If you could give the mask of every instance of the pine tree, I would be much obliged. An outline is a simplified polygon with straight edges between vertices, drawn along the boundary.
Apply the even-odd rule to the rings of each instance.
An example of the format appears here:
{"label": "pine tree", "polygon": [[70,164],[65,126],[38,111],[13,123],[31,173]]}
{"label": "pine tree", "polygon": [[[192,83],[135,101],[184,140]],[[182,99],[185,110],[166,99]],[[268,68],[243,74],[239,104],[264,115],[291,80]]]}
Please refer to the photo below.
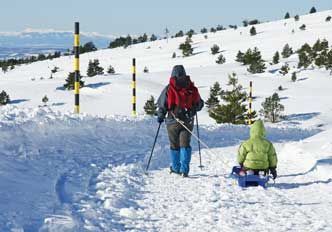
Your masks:
{"label": "pine tree", "polygon": [[317,12],[316,8],[314,7],[311,8],[309,13],[312,14]]}
{"label": "pine tree", "polygon": [[251,36],[255,36],[257,34],[256,29],[254,26],[250,29],[250,34]]}
{"label": "pine tree", "polygon": [[287,63],[283,65],[280,70],[280,72],[284,77],[287,73],[288,75],[288,73],[290,69],[288,63]]}
{"label": "pine tree", "polygon": [[244,62],[244,53],[243,53],[240,51],[239,50],[236,57],[236,61],[242,63]]}
{"label": "pine tree", "polygon": [[266,98],[264,102],[262,104],[263,109],[260,112],[263,117],[264,115],[265,120],[275,123],[281,119],[281,114],[284,110],[284,107],[280,102],[279,94],[275,93],[270,97]]}
{"label": "pine tree", "polygon": [[297,79],[297,77],[296,72],[293,72],[292,75],[291,79],[294,83]]}
{"label": "pine tree", "polygon": [[5,73],[8,71],[8,67],[9,66],[6,65],[2,66],[2,70],[4,74]]}
{"label": "pine tree", "polygon": [[301,24],[303,25],[298,29],[302,30],[306,30],[306,25],[305,24]]}
{"label": "pine tree", "polygon": [[225,30],[225,28],[221,25],[217,25],[216,30],[219,31]]}
{"label": "pine tree", "polygon": [[224,58],[223,54],[220,54],[217,59],[216,62],[218,64],[224,64],[226,61],[225,56]]}
{"label": "pine tree", "polygon": [[201,29],[201,33],[204,34],[208,32],[207,27],[206,29],[205,27]]}
{"label": "pine tree", "polygon": [[[75,74],[74,72],[70,72],[66,80],[65,80],[66,82],[63,87],[68,90],[72,90],[74,89],[75,79]],[[84,86],[84,82],[81,80],[81,76],[79,76],[80,89],[81,88]]]}
{"label": "pine tree", "polygon": [[264,72],[266,68],[266,67],[263,61],[261,59],[260,61],[250,64],[249,69],[248,67],[247,71],[253,74],[260,73],[264,73]]}
{"label": "pine tree", "polygon": [[215,107],[219,104],[219,97],[221,96],[222,92],[222,90],[220,86],[219,82],[215,82],[213,86],[213,87],[210,88],[210,95],[206,103],[208,109],[211,109]]}
{"label": "pine tree", "polygon": [[280,56],[278,50],[273,57],[273,64],[278,64],[280,59]]}
{"label": "pine tree", "polygon": [[287,19],[291,18],[290,17],[290,16],[289,12],[287,12],[284,18]]}
{"label": "pine tree", "polygon": [[212,33],[218,32],[217,31],[213,26],[210,30],[211,34]]}
{"label": "pine tree", "polygon": [[265,71],[266,67],[264,63],[264,61],[261,56],[261,54],[257,47],[255,47],[253,51],[249,57],[247,59],[245,54],[245,62],[249,63],[250,65],[248,69],[247,68],[248,72],[255,74],[256,73],[262,73]]}
{"label": "pine tree", "polygon": [[85,43],[82,47],[81,45],[79,49],[81,54],[89,52],[96,51],[98,50],[96,46],[95,46],[93,42],[89,42]]}
{"label": "pine tree", "polygon": [[308,54],[304,52],[301,52],[298,54],[299,58],[298,68],[305,67],[303,68],[308,68],[312,62],[312,61],[308,55]]}
{"label": "pine tree", "polygon": [[8,94],[4,91],[3,90],[0,94],[0,105],[5,105],[9,103],[10,102],[10,98]]}
{"label": "pine tree", "polygon": [[113,66],[111,65],[110,65],[107,71],[108,74],[115,74],[115,70]]}
{"label": "pine tree", "polygon": [[184,33],[181,29],[179,32],[175,34],[175,37],[183,37],[184,35]]}
{"label": "pine tree", "polygon": [[104,68],[100,67],[99,65],[99,61],[100,60],[96,59],[93,61],[90,60],[88,64],[87,76],[90,77],[97,76],[95,75],[100,75],[104,74]]}
{"label": "pine tree", "polygon": [[321,41],[319,40],[315,41],[317,42],[313,45],[312,50],[312,59],[313,59],[316,66],[321,67],[325,65],[327,61],[328,57],[329,42],[325,39]]}
{"label": "pine tree", "polygon": [[150,38],[150,41],[156,41],[157,40],[157,36],[153,34],[152,34]]}
{"label": "pine tree", "polygon": [[[254,61],[254,55],[253,51],[249,48],[246,52],[243,57],[243,65],[249,65],[253,63]],[[257,58],[256,56],[255,59]]]}
{"label": "pine tree", "polygon": [[319,68],[323,66],[327,63],[328,57],[328,50],[323,50],[323,51],[319,53],[316,57],[314,61],[315,65],[319,67]]}
{"label": "pine tree", "polygon": [[290,44],[286,44],[283,49],[282,53],[281,54],[283,58],[287,58],[291,56],[293,54],[293,50],[292,49],[289,45]]}
{"label": "pine tree", "polygon": [[[312,59],[318,59],[317,62],[318,63],[324,64],[324,57],[325,59],[329,48],[329,42],[325,39],[322,41],[321,42],[319,38],[313,46],[312,49]],[[319,64],[318,66],[320,66]]]}
{"label": "pine tree", "polygon": [[298,68],[305,67],[303,68],[307,68],[312,64],[314,56],[313,53],[313,51],[309,44],[305,43],[298,51],[298,55],[299,59]]}
{"label": "pine tree", "polygon": [[330,70],[330,75],[332,75],[332,48],[328,53],[326,59],[325,66],[326,70]]}
{"label": "pine tree", "polygon": [[196,32],[192,29],[190,29],[186,34],[189,38],[193,38],[192,37],[195,33]]}
{"label": "pine tree", "polygon": [[182,52],[185,57],[189,56],[193,54],[193,49],[189,41],[185,41],[187,42],[180,44],[179,49],[183,51]]}
{"label": "pine tree", "polygon": [[96,75],[94,67],[94,64],[92,60],[89,60],[87,72],[87,76],[92,77]]}
{"label": "pine tree", "polygon": [[157,111],[157,104],[155,102],[155,98],[151,95],[150,99],[147,100],[144,107],[145,113],[148,115],[152,115],[150,116],[156,115]]}
{"label": "pine tree", "polygon": [[193,42],[191,38],[192,37],[187,36],[189,37],[186,37],[185,43],[190,43],[191,44]]}
{"label": "pine tree", "polygon": [[176,54],[177,53],[173,52],[172,57],[173,59],[176,58]]}
{"label": "pine tree", "polygon": [[217,123],[225,123],[240,124],[244,124],[247,116],[247,107],[243,104],[247,97],[246,93],[243,89],[241,85],[238,84],[238,80],[235,73],[231,74],[233,75],[229,75],[229,80],[228,85],[232,89],[227,91],[222,95],[222,99],[226,104],[217,106],[209,110],[209,114],[211,118],[215,119]]}
{"label": "pine tree", "polygon": [[211,47],[211,51],[212,55],[216,55],[215,54],[219,53],[220,49],[220,47],[216,44],[215,44]]}
{"label": "pine tree", "polygon": [[42,99],[42,101],[45,107],[47,104],[47,103],[49,100],[46,94]]}
{"label": "pine tree", "polygon": [[94,60],[95,66],[95,68],[97,75],[103,75],[104,73],[104,68],[99,66],[99,60],[97,59]]}

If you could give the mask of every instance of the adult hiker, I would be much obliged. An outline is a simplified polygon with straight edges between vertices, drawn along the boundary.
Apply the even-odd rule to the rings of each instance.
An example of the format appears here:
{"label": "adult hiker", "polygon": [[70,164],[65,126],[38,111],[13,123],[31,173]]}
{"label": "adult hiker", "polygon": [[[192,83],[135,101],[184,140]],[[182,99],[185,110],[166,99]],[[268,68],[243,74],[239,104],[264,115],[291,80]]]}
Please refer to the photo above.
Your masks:
{"label": "adult hiker", "polygon": [[[194,126],[194,118],[197,112],[203,108],[204,102],[201,98],[197,88],[196,88],[194,84],[186,74],[184,67],[181,65],[176,65],[173,69],[169,82],[162,92],[158,100],[158,109],[157,113],[158,117],[158,122],[161,123],[165,120],[170,143],[170,151],[171,161],[170,172],[180,174],[184,177],[188,177],[189,169],[191,158],[192,149],[190,145],[191,138],[191,134],[187,129],[192,131]],[[181,123],[177,121],[179,119]]]}
{"label": "adult hiker", "polygon": [[270,171],[274,180],[277,176],[277,170],[276,172],[277,164],[277,155],[274,147],[272,143],[265,138],[266,132],[263,122],[261,120],[257,120],[252,126],[250,130],[250,139],[242,143],[239,149],[237,159],[238,163],[241,165],[243,172],[253,172],[253,174],[258,175],[260,171],[264,171],[264,176]]}

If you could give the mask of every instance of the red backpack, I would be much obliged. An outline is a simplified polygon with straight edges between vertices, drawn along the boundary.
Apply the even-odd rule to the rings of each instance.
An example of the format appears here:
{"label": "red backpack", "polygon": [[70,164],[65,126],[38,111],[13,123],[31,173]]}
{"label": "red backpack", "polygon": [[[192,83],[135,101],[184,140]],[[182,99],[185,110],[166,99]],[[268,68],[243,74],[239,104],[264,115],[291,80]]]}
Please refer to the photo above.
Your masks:
{"label": "red backpack", "polygon": [[182,110],[188,111],[191,110],[194,105],[198,104],[200,100],[200,96],[198,92],[198,89],[195,87],[193,82],[191,81],[189,76],[186,77],[186,79],[187,83],[185,87],[182,86],[177,83],[177,79],[175,77],[171,77],[170,79],[169,86],[167,93],[167,105],[169,110],[174,110],[175,108],[179,108]]}

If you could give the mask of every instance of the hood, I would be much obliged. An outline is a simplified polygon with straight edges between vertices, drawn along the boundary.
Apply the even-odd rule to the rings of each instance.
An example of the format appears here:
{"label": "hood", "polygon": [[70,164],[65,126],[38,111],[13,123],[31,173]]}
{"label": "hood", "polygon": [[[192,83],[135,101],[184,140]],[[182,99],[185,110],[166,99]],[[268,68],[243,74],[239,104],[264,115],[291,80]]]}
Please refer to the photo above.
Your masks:
{"label": "hood", "polygon": [[263,123],[262,120],[257,120],[252,126],[250,130],[250,138],[264,138],[266,134],[266,131]]}
{"label": "hood", "polygon": [[171,77],[175,77],[177,79],[181,77],[185,77],[186,76],[186,72],[184,66],[182,65],[176,65],[175,67],[174,65],[172,72]]}
{"label": "hood", "polygon": [[184,65],[178,65],[174,66],[172,71],[171,78],[172,79],[174,79],[177,87],[180,88],[187,88],[189,84],[190,80],[188,76],[187,77],[186,72],[183,66]]}

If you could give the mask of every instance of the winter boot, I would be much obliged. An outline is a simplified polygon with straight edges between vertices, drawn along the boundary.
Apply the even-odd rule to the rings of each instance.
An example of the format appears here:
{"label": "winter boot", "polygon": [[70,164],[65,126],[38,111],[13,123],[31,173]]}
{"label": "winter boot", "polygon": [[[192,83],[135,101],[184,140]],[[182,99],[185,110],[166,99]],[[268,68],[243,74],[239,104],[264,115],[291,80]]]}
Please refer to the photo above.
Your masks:
{"label": "winter boot", "polygon": [[170,173],[174,173],[179,174],[180,172],[180,165],[181,167],[180,160],[180,151],[178,150],[174,150],[172,148],[170,153],[171,155],[171,161],[172,163],[170,169]]}
{"label": "winter boot", "polygon": [[183,177],[188,177],[189,169],[191,158],[192,148],[190,147],[185,147],[187,148],[181,147],[180,150],[180,164],[181,162],[180,172],[181,172]]}

